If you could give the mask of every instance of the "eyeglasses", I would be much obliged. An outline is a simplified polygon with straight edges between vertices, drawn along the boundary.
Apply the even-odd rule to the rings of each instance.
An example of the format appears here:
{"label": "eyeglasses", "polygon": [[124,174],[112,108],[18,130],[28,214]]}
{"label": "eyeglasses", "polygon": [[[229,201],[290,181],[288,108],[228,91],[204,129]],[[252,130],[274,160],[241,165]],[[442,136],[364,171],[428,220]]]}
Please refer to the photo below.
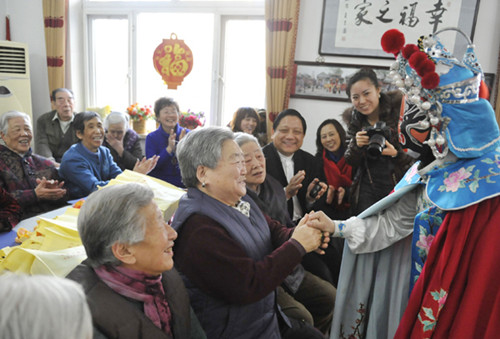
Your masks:
{"label": "eyeglasses", "polygon": [[59,103],[69,102],[73,102],[74,100],[74,98],[72,97],[68,98],[58,97],[60,98],[56,98],[56,101]]}

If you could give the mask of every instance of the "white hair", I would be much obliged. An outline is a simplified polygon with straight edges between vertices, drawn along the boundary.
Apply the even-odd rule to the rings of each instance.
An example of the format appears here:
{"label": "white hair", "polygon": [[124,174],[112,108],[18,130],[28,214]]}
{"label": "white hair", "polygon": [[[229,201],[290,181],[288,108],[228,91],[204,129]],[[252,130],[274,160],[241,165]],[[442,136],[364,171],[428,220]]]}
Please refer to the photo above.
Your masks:
{"label": "white hair", "polygon": [[249,142],[253,142],[260,146],[260,145],[257,138],[254,136],[250,134],[243,132],[235,132],[235,136],[234,140],[240,147]]}
{"label": "white hair", "polygon": [[1,309],[0,324],[0,339],[24,339],[28,338],[47,339],[91,339],[93,334],[92,319],[83,289],[79,284],[68,279],[52,276],[37,275],[31,276],[8,272],[0,276],[0,305]]}
{"label": "white hair", "polygon": [[194,187],[198,184],[197,173],[198,166],[205,166],[212,169],[216,167],[221,158],[223,143],[227,140],[234,140],[234,134],[229,128],[215,127],[206,127],[189,132],[177,145],[177,156],[183,182],[186,187]]}
{"label": "white hair", "polygon": [[9,111],[1,115],[0,120],[0,131],[5,135],[8,133],[9,121],[14,118],[18,117],[22,117],[31,127],[31,121],[30,116],[25,113],[17,111]]}
{"label": "white hair", "polygon": [[108,129],[110,124],[116,124],[120,123],[124,124],[125,130],[126,132],[128,128],[129,119],[129,115],[118,111],[111,111],[106,117],[103,123],[105,129]]}
{"label": "white hair", "polygon": [[145,216],[138,211],[150,204],[154,197],[154,193],[148,186],[137,183],[126,183],[128,184],[108,186],[90,194],[80,209],[77,222],[79,234],[87,254],[87,261],[91,267],[98,267],[102,265],[121,265],[120,260],[115,257],[112,251],[112,245],[115,243],[136,244],[144,239],[146,228]]}

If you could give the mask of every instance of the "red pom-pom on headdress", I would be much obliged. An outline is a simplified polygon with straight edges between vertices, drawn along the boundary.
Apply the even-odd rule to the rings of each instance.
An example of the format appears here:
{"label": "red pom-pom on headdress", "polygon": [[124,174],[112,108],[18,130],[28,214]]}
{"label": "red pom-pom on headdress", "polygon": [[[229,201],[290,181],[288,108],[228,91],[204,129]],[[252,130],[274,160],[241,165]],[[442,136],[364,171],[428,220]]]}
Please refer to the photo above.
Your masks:
{"label": "red pom-pom on headdress", "polygon": [[414,44],[407,44],[407,45],[403,47],[402,51],[401,51],[403,56],[405,59],[409,59],[411,55],[419,50],[418,46]]}
{"label": "red pom-pom on headdress", "polygon": [[436,88],[439,84],[440,79],[439,75],[435,72],[431,72],[433,73],[429,73],[422,77],[421,82],[421,86],[426,89],[430,90]]}
{"label": "red pom-pom on headdress", "polygon": [[432,73],[435,72],[435,64],[430,59],[426,59],[424,60],[417,65],[419,66],[415,69],[418,75],[422,77],[428,73]]}
{"label": "red pom-pom on headdress", "polygon": [[403,33],[396,29],[390,29],[384,33],[381,39],[381,44],[382,48],[385,52],[390,53],[396,55],[399,53],[405,42],[405,38]]}
{"label": "red pom-pom on headdress", "polygon": [[408,60],[409,66],[416,70],[423,61],[428,59],[427,54],[423,52],[419,51],[413,53]]}

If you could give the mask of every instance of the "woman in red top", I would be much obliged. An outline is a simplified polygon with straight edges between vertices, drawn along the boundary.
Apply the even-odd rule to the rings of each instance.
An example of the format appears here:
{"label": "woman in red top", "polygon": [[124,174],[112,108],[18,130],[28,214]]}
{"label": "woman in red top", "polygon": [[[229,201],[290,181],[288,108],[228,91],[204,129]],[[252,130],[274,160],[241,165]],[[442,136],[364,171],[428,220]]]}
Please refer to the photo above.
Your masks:
{"label": "woman in red top", "polygon": [[[346,148],[346,132],[340,123],[334,119],[327,119],[321,123],[317,130],[316,137],[316,141],[317,149],[316,156],[322,163],[325,177],[329,186],[333,186],[337,194],[343,194],[347,196],[345,193],[352,184],[352,169],[350,165],[346,163],[344,156]],[[331,218],[338,219],[345,219],[349,217],[349,204],[345,202],[338,203],[338,199],[334,199],[333,203],[335,211],[328,213]]]}

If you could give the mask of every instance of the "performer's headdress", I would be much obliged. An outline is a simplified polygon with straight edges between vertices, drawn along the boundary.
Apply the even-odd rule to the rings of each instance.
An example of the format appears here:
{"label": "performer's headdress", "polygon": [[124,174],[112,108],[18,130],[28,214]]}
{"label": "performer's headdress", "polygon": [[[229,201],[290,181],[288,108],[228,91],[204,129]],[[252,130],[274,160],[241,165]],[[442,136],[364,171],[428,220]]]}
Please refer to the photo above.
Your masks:
{"label": "performer's headdress", "polygon": [[[381,42],[383,50],[396,56],[396,62],[391,65],[391,74],[394,78],[395,83],[407,96],[408,101],[419,109],[422,119],[418,122],[420,129],[429,131],[429,136],[425,142],[431,149],[435,158],[444,158],[449,150],[460,158],[474,158],[489,152],[498,146],[500,139],[499,130],[493,109],[488,101],[484,99],[488,92],[483,80],[483,73],[474,51],[474,46],[466,34],[456,28],[446,28],[426,37],[422,36],[418,41],[418,45],[408,44],[404,46],[405,42],[404,34],[394,28],[384,33]],[[468,41],[467,51],[461,61],[454,57],[442,44],[438,38],[438,34],[450,30],[454,30],[462,34]]]}

